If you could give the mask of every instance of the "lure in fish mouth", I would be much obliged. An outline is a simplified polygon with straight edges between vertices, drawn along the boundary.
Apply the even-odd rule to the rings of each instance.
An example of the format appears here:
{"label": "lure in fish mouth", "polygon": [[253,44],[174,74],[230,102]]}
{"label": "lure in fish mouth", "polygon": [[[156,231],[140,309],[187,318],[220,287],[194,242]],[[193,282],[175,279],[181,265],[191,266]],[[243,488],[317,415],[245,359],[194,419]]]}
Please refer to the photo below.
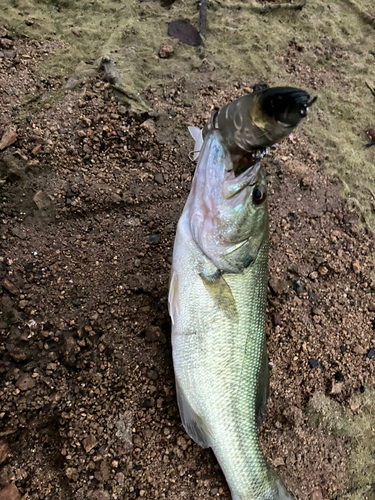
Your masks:
{"label": "lure in fish mouth", "polygon": [[259,90],[235,100],[212,114],[210,119],[203,130],[203,139],[210,130],[215,129],[219,130],[226,145],[231,154],[235,170],[237,161],[247,155],[261,150],[274,144],[290,133],[307,115],[317,96],[311,99],[309,94],[303,90],[290,87],[276,87]]}

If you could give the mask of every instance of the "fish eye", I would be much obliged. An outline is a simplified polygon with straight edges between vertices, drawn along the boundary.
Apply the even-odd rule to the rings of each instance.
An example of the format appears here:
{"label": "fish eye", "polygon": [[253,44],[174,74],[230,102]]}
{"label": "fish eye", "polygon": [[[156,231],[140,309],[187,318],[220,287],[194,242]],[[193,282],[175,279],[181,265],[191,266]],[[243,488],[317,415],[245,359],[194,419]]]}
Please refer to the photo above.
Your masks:
{"label": "fish eye", "polygon": [[253,192],[253,200],[254,204],[259,205],[263,203],[265,201],[266,197],[266,192],[260,187],[256,187]]}

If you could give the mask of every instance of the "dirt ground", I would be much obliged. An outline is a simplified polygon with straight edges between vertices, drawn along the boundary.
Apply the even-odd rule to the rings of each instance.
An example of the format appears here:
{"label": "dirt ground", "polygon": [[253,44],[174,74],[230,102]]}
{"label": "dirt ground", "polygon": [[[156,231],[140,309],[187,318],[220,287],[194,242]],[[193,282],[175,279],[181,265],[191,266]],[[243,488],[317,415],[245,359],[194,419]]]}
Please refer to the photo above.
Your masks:
{"label": "dirt ground", "polygon": [[[161,89],[149,89],[142,97],[154,113],[140,115],[127,108],[113,88],[96,75],[67,91],[57,77],[38,82],[33,75],[39,63],[59,47],[53,42],[5,38],[0,59],[0,138],[10,123],[15,125],[18,140],[0,152],[1,209],[0,242],[1,315],[0,320],[0,499],[96,500],[158,498],[193,500],[215,498],[229,500],[230,494],[212,451],[199,449],[186,435],[180,421],[175,397],[167,300],[168,281],[176,225],[189,191],[195,166],[187,157],[194,144],[188,135],[187,125],[202,126],[213,108],[247,92],[256,81],[238,81],[218,88],[210,83],[210,67],[201,76],[193,97],[183,77],[173,79]],[[297,499],[375,498],[375,394],[375,303],[372,278],[374,238],[341,199],[339,182],[325,175],[326,153],[304,133],[297,130],[264,158],[268,174],[271,239],[267,329],[268,347],[272,370],[268,416],[259,436],[265,455]],[[49,102],[51,88],[60,98]]]}

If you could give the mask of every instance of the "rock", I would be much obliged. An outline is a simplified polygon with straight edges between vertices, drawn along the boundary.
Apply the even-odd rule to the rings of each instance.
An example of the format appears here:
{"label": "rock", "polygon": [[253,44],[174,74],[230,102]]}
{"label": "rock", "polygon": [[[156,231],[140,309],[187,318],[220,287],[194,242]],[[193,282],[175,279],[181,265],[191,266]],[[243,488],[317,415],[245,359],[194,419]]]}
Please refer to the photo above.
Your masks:
{"label": "rock", "polygon": [[36,384],[36,381],[30,375],[26,373],[22,373],[18,379],[16,383],[16,387],[22,391],[25,391],[34,388]]}
{"label": "rock", "polygon": [[120,486],[123,486],[125,481],[125,477],[123,473],[121,472],[120,472],[116,474],[115,478],[117,482]]}
{"label": "rock", "polygon": [[44,193],[40,190],[34,195],[33,200],[39,210],[45,209],[49,207],[51,203],[51,201],[49,197]]}
{"label": "rock", "polygon": [[274,326],[283,326],[284,323],[280,314],[276,313],[274,313],[273,316],[273,322]]}
{"label": "rock", "polygon": [[26,350],[20,347],[14,346],[10,347],[8,347],[8,351],[10,356],[17,362],[21,362],[25,361],[30,358],[30,353]]}
{"label": "rock", "polygon": [[19,303],[19,308],[22,310],[26,308],[28,304],[28,301],[26,300],[21,300]]}
{"label": "rock", "polygon": [[271,289],[275,295],[279,295],[287,290],[288,286],[288,284],[285,280],[272,278],[269,281],[269,285]]}
{"label": "rock", "polygon": [[375,348],[371,348],[367,354],[367,359],[370,359],[374,357],[375,355]]}
{"label": "rock", "polygon": [[212,496],[216,496],[218,492],[218,488],[212,488],[210,491],[210,495]]}
{"label": "rock", "polygon": [[10,293],[14,295],[18,295],[19,294],[19,290],[9,279],[5,278],[0,282],[1,286],[7,290]]}
{"label": "rock", "polygon": [[293,282],[293,290],[299,295],[303,293],[305,289],[305,285],[300,281],[302,280],[297,280]]}
{"label": "rock", "polygon": [[358,261],[359,260],[357,260],[352,263],[352,268],[355,274],[359,274],[361,271],[361,267]]}
{"label": "rock", "polygon": [[174,53],[174,49],[172,45],[162,45],[159,50],[159,57],[162,58],[170,58]]}
{"label": "rock", "polygon": [[156,131],[156,129],[154,121],[151,119],[149,119],[145,121],[140,125],[140,127],[145,129],[152,134],[154,134]]}
{"label": "rock", "polygon": [[10,484],[0,491],[0,500],[21,500],[21,496],[17,488],[14,484]]}
{"label": "rock", "polygon": [[310,500],[323,500],[323,496],[321,491],[319,488],[311,493]]}
{"label": "rock", "polygon": [[1,26],[0,27],[0,38],[4,38],[8,36],[8,31],[5,27]]}
{"label": "rock", "polygon": [[357,354],[362,354],[360,355],[366,354],[366,348],[365,350],[362,346],[358,345],[353,348],[353,352],[355,352]]}
{"label": "rock", "polygon": [[158,232],[157,234],[147,235],[146,237],[146,241],[153,244],[158,243],[161,241],[161,236]]}
{"label": "rock", "polygon": [[99,59],[98,67],[98,71],[101,75],[104,81],[106,81],[113,85],[120,85],[121,81],[121,76],[120,72],[116,66],[115,62],[108,57],[103,57]]}
{"label": "rock", "polygon": [[99,471],[96,471],[95,476],[98,481],[105,483],[110,479],[110,469],[106,460],[103,460],[100,465]]}
{"label": "rock", "polygon": [[7,458],[9,454],[9,449],[6,443],[2,442],[0,442],[0,464],[2,464]]}
{"label": "rock", "polygon": [[156,381],[158,378],[158,374],[155,370],[151,370],[148,372],[148,376],[151,380]]}
{"label": "rock", "polygon": [[142,445],[142,440],[136,433],[133,437],[133,443],[136,448],[140,448],[144,447]]}
{"label": "rock", "polygon": [[74,28],[71,29],[72,34],[76,36],[77,37],[81,37],[81,33],[78,29]]}
{"label": "rock", "polygon": [[164,343],[166,342],[166,338],[164,334],[158,326],[153,326],[151,325],[146,328],[146,332],[145,339],[147,342],[158,341]]}
{"label": "rock", "polygon": [[186,451],[187,447],[187,443],[186,439],[182,436],[179,436],[177,439],[177,444],[182,450]]}
{"label": "rock", "polygon": [[304,187],[308,187],[312,186],[313,182],[313,179],[310,177],[307,176],[303,178],[302,177],[301,184]]}
{"label": "rock", "polygon": [[165,181],[164,180],[163,174],[161,173],[156,173],[154,177],[155,181],[159,184],[164,185]]}
{"label": "rock", "polygon": [[274,459],[272,463],[274,467],[277,467],[285,465],[285,462],[283,458],[282,457],[278,457]]}
{"label": "rock", "polygon": [[353,219],[350,215],[346,214],[344,216],[343,214],[342,220],[343,224],[347,224],[345,225],[351,224],[355,221]]}
{"label": "rock", "polygon": [[98,444],[98,443],[94,435],[91,434],[83,440],[83,446],[87,454],[88,453]]}
{"label": "rock", "polygon": [[330,393],[330,394],[334,395],[335,394],[339,394],[342,392],[343,386],[344,385],[343,382],[336,382],[332,381],[332,387]]}
{"label": "rock", "polygon": [[344,382],[344,376],[341,371],[337,371],[334,376],[335,380],[339,382]]}
{"label": "rock", "polygon": [[0,150],[3,150],[13,144],[17,140],[18,136],[16,132],[16,128],[15,127],[11,125],[6,129],[1,139],[0,144]]}
{"label": "rock", "polygon": [[42,146],[41,144],[37,144],[33,149],[31,152],[31,153],[33,156],[37,156]]}
{"label": "rock", "polygon": [[78,470],[75,468],[68,467],[65,472],[67,478],[75,482],[77,481],[79,477]]}
{"label": "rock", "polygon": [[0,47],[1,47],[8,50],[12,48],[13,46],[13,41],[9,39],[5,38],[0,38]]}
{"label": "rock", "polygon": [[319,269],[319,274],[323,276],[325,276],[328,272],[328,268],[325,266],[321,266]]}
{"label": "rock", "polygon": [[310,358],[308,362],[309,366],[313,369],[319,367],[319,362],[316,360],[312,358]]}
{"label": "rock", "polygon": [[92,500],[110,500],[110,493],[104,490],[97,490],[93,493],[92,498]]}
{"label": "rock", "polygon": [[19,228],[16,227],[11,229],[11,233],[15,236],[22,240],[26,239],[26,232]]}
{"label": "rock", "polygon": [[143,402],[142,407],[145,408],[150,408],[154,407],[155,403],[155,400],[152,396],[151,398],[146,398]]}

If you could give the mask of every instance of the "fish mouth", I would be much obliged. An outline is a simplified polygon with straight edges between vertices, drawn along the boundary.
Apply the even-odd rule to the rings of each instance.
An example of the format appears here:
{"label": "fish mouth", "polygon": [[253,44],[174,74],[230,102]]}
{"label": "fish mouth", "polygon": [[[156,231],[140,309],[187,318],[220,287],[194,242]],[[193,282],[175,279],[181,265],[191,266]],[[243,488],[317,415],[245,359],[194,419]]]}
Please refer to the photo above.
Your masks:
{"label": "fish mouth", "polygon": [[251,166],[250,166],[237,175],[234,168],[230,171],[226,173],[225,179],[223,183],[222,190],[222,194],[224,199],[228,200],[239,194],[241,191],[249,186],[255,185],[256,183],[257,176],[261,167],[261,163],[259,157],[256,161],[252,162]]}
{"label": "fish mouth", "polygon": [[233,170],[235,177],[238,177],[245,172],[255,167],[265,155],[267,152],[267,148],[254,148],[248,152],[238,160],[233,163]]}

